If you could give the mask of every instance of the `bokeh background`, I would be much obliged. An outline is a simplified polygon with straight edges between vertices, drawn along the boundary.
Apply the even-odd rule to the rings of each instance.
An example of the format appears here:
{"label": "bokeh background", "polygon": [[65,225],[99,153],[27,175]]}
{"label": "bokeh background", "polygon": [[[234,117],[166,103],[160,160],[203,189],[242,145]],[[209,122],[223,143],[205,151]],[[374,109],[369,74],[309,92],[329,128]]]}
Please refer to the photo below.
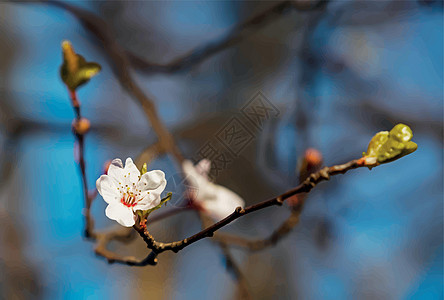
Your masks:
{"label": "bokeh background", "polygon": [[[297,164],[306,147],[315,147],[323,153],[325,164],[332,165],[359,157],[373,134],[401,122],[410,125],[419,148],[414,154],[373,170],[361,169],[336,177],[314,189],[310,195],[298,226],[274,248],[251,254],[235,249],[232,253],[246,277],[253,299],[442,299],[443,295],[443,7],[441,1],[340,1],[331,1],[315,10],[286,10],[258,29],[249,31],[240,42],[197,63],[173,72],[143,72],[135,65],[133,75],[146,93],[154,99],[161,117],[175,136],[181,149],[190,158],[234,115],[258,92],[262,92],[280,111],[279,117],[270,118],[233,164],[218,176],[217,182],[237,191],[250,205],[287,190],[297,183]],[[134,268],[107,263],[93,254],[93,245],[82,237],[83,224],[81,183],[77,166],[74,161],[71,122],[74,116],[66,90],[59,77],[62,39],[69,39],[79,53],[103,66],[102,73],[79,91],[85,117],[91,119],[92,129],[86,140],[87,177],[92,184],[99,175],[106,159],[135,157],[156,138],[140,108],[120,85],[99,41],[68,11],[47,3],[19,3],[1,2],[0,7],[0,198],[0,296],[5,299],[147,298],[152,299],[232,299],[239,296],[235,282],[227,271],[220,249],[208,239],[186,248],[178,254],[164,253],[157,267]],[[102,2],[70,2],[96,15],[105,21],[118,44],[138,57],[161,64],[167,63],[189,51],[224,38],[239,23],[270,8],[278,2]],[[265,237],[290,214],[287,208],[270,208],[237,221],[225,230],[250,237]],[[164,241],[182,238],[198,231],[201,225],[193,212],[188,212],[152,225],[153,235]],[[137,240],[129,245],[111,243],[111,248],[120,253],[142,257],[146,251],[143,242]],[[98,228],[115,225],[104,216],[105,204],[99,196],[92,205]],[[172,176],[180,171],[171,157],[161,157],[150,165]]]}

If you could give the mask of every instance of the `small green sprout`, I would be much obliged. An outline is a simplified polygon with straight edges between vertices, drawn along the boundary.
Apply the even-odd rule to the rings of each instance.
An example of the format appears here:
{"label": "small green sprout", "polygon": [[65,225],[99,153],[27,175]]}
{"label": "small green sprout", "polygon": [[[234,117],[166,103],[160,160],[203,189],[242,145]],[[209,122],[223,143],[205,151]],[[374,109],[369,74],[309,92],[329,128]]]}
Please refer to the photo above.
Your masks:
{"label": "small green sprout", "polygon": [[78,87],[88,82],[91,78],[99,73],[102,67],[97,63],[93,62],[87,62],[84,57],[76,53],[75,52],[70,42],[68,41],[63,41],[62,44],[63,59],[63,63],[60,69],[60,74],[63,81],[66,85],[71,91],[75,91]]}
{"label": "small green sprout", "polygon": [[374,157],[379,164],[391,162],[413,152],[417,149],[417,144],[411,141],[413,135],[412,131],[409,126],[402,124],[397,124],[390,132],[386,131],[382,131],[376,134],[371,140],[368,146],[367,153],[364,153],[364,157],[371,158],[369,157]]}

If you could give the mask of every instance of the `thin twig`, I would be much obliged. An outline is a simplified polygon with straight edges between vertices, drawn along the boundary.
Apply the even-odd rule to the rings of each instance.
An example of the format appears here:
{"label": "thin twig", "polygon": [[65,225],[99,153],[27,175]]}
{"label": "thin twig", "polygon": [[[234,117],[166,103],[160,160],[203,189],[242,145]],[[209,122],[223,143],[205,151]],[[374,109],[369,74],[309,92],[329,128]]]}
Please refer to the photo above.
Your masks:
{"label": "thin twig", "polygon": [[[90,207],[91,209],[92,200],[89,196],[88,191],[88,184],[86,174],[86,165],[84,157],[84,145],[85,133],[79,131],[75,129],[75,126],[73,126],[73,131],[78,147],[78,162],[81,173],[82,184],[83,186],[83,192],[85,204],[84,212],[85,220],[85,229],[84,233],[87,238],[94,236],[94,221],[91,216]],[[82,118],[81,109],[80,103],[74,90],[69,90],[70,100],[75,113],[75,121],[78,125]]]}
{"label": "thin twig", "polygon": [[321,181],[329,180],[330,176],[341,174],[353,169],[366,166],[361,158],[357,160],[353,160],[347,163],[330,167],[326,167],[317,172],[312,174],[301,184],[285,193],[273,198],[245,208],[238,207],[234,212],[222,220],[191,236],[182,240],[168,243],[157,242],[149,232],[145,226],[134,226],[147,245],[155,254],[159,254],[165,251],[170,251],[177,252],[190,245],[204,238],[212,237],[216,231],[227,225],[233,221],[241,217],[256,211],[275,205],[281,206],[285,200],[294,195],[301,193],[307,193]]}
{"label": "thin twig", "polygon": [[55,1],[48,1],[47,3],[63,9],[73,14],[85,28],[89,30],[103,45],[103,49],[108,56],[113,70],[122,86],[141,106],[159,140],[162,151],[169,152],[175,157],[178,162],[182,162],[184,160],[183,156],[176,145],[172,136],[158,116],[157,111],[153,102],[143,91],[133,78],[131,74],[128,59],[123,48],[119,45],[105,22],[94,14],[88,11],[65,2]]}

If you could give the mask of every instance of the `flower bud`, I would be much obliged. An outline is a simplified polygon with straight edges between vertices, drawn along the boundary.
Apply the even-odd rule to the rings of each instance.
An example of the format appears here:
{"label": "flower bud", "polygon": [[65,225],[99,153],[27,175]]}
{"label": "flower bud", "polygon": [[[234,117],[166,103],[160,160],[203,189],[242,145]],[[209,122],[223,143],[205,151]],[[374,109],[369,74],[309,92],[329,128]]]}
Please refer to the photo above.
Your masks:
{"label": "flower bud", "polygon": [[317,149],[313,148],[310,148],[305,151],[305,157],[304,157],[308,165],[308,167],[312,167],[319,166],[321,163],[322,165],[322,159],[323,161],[322,155]]}
{"label": "flower bud", "polygon": [[72,124],[72,126],[74,133],[81,135],[83,135],[87,133],[89,131],[90,127],[90,122],[89,120],[85,118],[81,118],[80,120],[75,119]]}

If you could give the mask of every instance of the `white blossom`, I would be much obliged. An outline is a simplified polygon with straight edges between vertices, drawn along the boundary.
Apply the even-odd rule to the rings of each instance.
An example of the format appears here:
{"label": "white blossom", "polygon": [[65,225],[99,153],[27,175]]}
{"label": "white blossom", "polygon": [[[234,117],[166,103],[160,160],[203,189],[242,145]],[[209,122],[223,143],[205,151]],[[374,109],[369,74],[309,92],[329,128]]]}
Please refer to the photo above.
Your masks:
{"label": "white blossom", "polygon": [[221,220],[233,212],[238,207],[244,207],[245,203],[241,197],[227,188],[213,183],[209,180],[208,176],[211,166],[211,161],[204,159],[194,166],[192,162],[186,159],[181,166],[185,174],[190,187],[190,192],[192,200],[197,204],[203,208],[204,212],[217,221]]}
{"label": "white blossom", "polygon": [[136,218],[135,211],[140,210],[148,210],[160,204],[161,200],[161,194],[165,188],[166,184],[165,173],[160,170],[156,170],[150,171],[142,175],[133,162],[131,158],[127,158],[124,168],[121,159],[114,159],[108,169],[107,175],[102,175],[96,182],[96,186],[98,191],[108,205],[105,211],[106,216],[111,219],[116,221],[123,226],[130,227],[134,225]]}

